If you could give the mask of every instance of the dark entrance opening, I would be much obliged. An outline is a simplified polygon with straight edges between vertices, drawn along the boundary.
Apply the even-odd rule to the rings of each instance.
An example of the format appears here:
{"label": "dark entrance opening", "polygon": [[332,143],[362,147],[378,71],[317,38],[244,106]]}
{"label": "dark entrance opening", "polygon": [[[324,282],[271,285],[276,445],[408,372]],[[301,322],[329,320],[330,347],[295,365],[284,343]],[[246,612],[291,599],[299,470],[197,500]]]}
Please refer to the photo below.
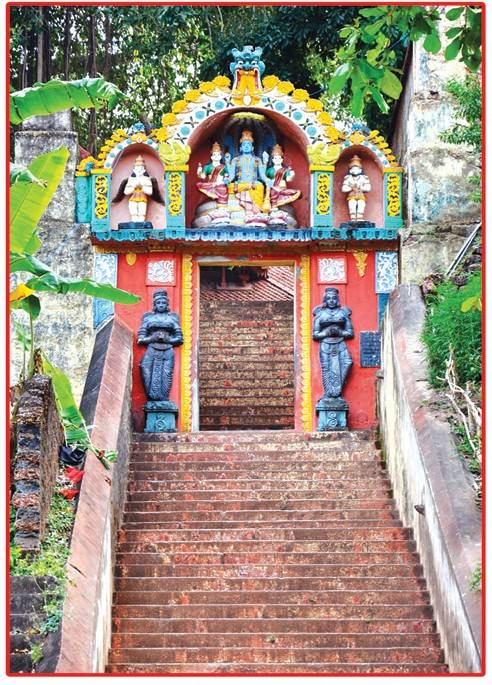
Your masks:
{"label": "dark entrance opening", "polygon": [[250,430],[294,429],[294,272],[292,266],[268,266],[262,267],[245,265],[241,266],[218,266],[200,267],[199,359],[198,357],[200,430]]}

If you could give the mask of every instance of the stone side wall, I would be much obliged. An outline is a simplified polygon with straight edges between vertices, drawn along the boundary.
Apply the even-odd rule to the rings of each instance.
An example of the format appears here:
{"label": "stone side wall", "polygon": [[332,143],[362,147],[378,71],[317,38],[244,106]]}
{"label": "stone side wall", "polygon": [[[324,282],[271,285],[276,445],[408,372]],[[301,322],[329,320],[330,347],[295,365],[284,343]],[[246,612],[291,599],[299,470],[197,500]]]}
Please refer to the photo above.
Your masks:
{"label": "stone side wall", "polygon": [[11,502],[17,511],[15,522],[15,544],[24,549],[38,549],[44,535],[48,513],[58,470],[58,459],[59,447],[64,441],[64,434],[57,410],[51,380],[48,376],[37,375],[27,381],[25,391],[19,400],[17,415],[17,451],[14,460],[13,482],[16,488]]}
{"label": "stone side wall", "polygon": [[[86,416],[93,415],[92,441],[99,447],[110,450],[118,449],[118,458],[109,471],[105,470],[95,455],[89,452],[87,456],[68,563],[68,574],[62,626],[61,652],[56,674],[85,673],[104,673],[111,636],[111,614],[116,538],[123,514],[131,440],[130,406],[131,400],[132,332],[116,318],[97,333],[108,341],[107,348],[96,341],[94,354],[101,355],[103,363],[93,360],[86,385],[92,398],[82,402]],[[100,374],[100,380],[91,377],[91,373]],[[112,329],[108,337],[107,326]],[[97,395],[92,390],[99,387]]]}
{"label": "stone side wall", "polygon": [[[80,279],[93,276],[93,250],[90,240],[89,225],[75,223],[75,205],[74,176],[78,152],[77,134],[71,130],[71,119],[69,110],[46,117],[34,117],[23,123],[21,131],[15,135],[15,162],[27,166],[37,156],[61,146],[67,147],[70,155],[64,176],[52,201],[43,215],[39,228],[39,235],[43,244],[36,256],[62,277]],[[90,359],[94,337],[92,321],[92,298],[78,294],[58,295],[41,293],[42,312],[35,324],[35,343],[46,352],[51,362],[63,369],[70,377],[76,399],[80,400]],[[12,383],[16,381],[22,362],[22,352],[12,335],[11,370]]]}
{"label": "stone side wall", "polygon": [[[481,593],[469,590],[472,574],[481,558],[481,524],[470,479],[459,458],[448,424],[435,415],[429,407],[433,392],[427,381],[428,373],[426,358],[421,340],[425,311],[419,287],[414,285],[401,285],[392,293],[384,321],[382,367],[378,391],[379,420],[384,451],[396,501],[405,526],[412,526],[435,612],[435,617],[450,671],[456,673],[481,672]],[[424,514],[418,513],[414,505],[424,505]]]}
{"label": "stone side wall", "polygon": [[[401,233],[401,282],[406,283],[420,283],[429,273],[444,272],[480,218],[480,206],[470,201],[470,195],[473,189],[467,181],[471,174],[478,173],[477,158],[466,146],[448,144],[441,141],[438,134],[455,122],[455,107],[453,99],[445,90],[446,84],[451,77],[461,78],[466,74],[463,65],[457,60],[446,62],[442,53],[432,55],[423,50],[421,41],[411,46],[406,69],[406,79],[393,130],[392,147],[405,171],[406,197],[406,224]],[[440,32],[447,28],[444,21]]]}

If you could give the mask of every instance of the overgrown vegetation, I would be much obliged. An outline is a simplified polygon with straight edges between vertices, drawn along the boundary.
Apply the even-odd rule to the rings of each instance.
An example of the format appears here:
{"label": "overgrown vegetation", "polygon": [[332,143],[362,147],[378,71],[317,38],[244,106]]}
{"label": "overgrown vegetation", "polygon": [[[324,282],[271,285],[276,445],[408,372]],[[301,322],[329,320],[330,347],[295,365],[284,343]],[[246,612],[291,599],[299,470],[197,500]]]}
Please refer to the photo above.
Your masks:
{"label": "overgrown vegetation", "polygon": [[482,587],[482,569],[480,561],[474,570],[469,586],[471,591],[476,592],[481,591]]}
{"label": "overgrown vegetation", "polygon": [[[43,638],[50,632],[54,632],[59,628],[62,618],[66,579],[66,565],[70,549],[70,541],[73,524],[75,517],[75,506],[73,501],[67,501],[61,494],[55,493],[52,498],[47,520],[46,534],[38,552],[34,553],[29,553],[16,546],[13,539],[15,531],[13,524],[15,517],[15,509],[11,508],[10,517],[11,521],[10,576],[52,576],[56,578],[56,583],[52,586],[43,590],[43,615],[39,623],[32,628],[33,635]],[[34,667],[43,657],[43,649],[42,642],[32,642],[30,655]]]}
{"label": "overgrown vegetation", "polygon": [[[482,150],[482,89],[479,77],[469,73],[464,79],[452,79],[448,82],[446,90],[455,98],[456,104],[455,114],[457,121],[450,127],[441,133],[439,137],[445,142],[456,144],[463,144],[469,146],[474,153],[480,155]],[[472,175],[469,179],[470,184],[475,188],[470,197],[474,202],[481,203],[481,164],[480,159],[477,164],[477,173]]]}
{"label": "overgrown vegetation", "polygon": [[476,273],[462,289],[448,281],[438,285],[435,292],[427,297],[428,310],[423,338],[427,347],[430,370],[430,381],[435,388],[445,388],[446,362],[452,345],[459,384],[470,382],[476,384],[481,381],[481,312],[475,308],[463,313],[461,309],[463,303],[470,298],[481,296],[481,273]]}

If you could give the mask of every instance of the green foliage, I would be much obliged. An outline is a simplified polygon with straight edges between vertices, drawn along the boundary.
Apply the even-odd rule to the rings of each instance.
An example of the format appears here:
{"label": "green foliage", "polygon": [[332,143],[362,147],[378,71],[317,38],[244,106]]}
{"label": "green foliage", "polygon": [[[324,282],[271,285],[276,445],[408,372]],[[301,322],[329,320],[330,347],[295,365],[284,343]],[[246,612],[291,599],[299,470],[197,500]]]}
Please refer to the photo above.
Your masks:
{"label": "green foliage", "polygon": [[428,299],[428,310],[423,335],[423,339],[427,347],[430,370],[430,381],[436,387],[443,387],[446,364],[449,353],[449,345],[453,348],[456,365],[456,371],[459,383],[463,385],[468,381],[477,382],[481,380],[481,313],[476,309],[471,309],[465,313],[461,309],[464,302],[472,297],[480,297],[482,280],[480,273],[474,275],[464,287],[459,289],[453,283],[445,282],[438,286],[435,295]]}
{"label": "green foliage", "polygon": [[69,151],[64,146],[39,156],[29,165],[28,170],[36,177],[46,182],[46,187],[27,182],[17,182],[10,189],[10,248],[15,252],[32,254],[40,247],[40,242],[37,236],[37,225],[53,196],[63,176],[69,156]]}
{"label": "green foliage", "polygon": [[32,645],[30,654],[32,663],[34,665],[36,664],[42,659],[43,655],[43,649],[42,645],[38,644],[33,644],[35,645]]}
{"label": "green foliage", "polygon": [[[374,101],[383,113],[388,113],[389,105],[387,98],[394,101],[400,97],[402,87],[395,49],[399,43],[406,45],[424,37],[423,49],[431,53],[438,53],[442,47],[439,31],[440,11],[437,7],[415,6],[381,6],[360,9],[358,16],[352,24],[344,26],[339,35],[344,42],[335,55],[339,65],[329,82],[329,92],[333,95],[345,91],[351,95],[350,108],[353,115],[360,118],[369,102]],[[446,31],[446,37],[449,41],[444,53],[445,60],[460,59],[474,73],[481,65],[481,8],[461,7],[447,11],[446,18],[457,24]]]}
{"label": "green foliage", "polygon": [[10,94],[10,120],[12,124],[18,124],[32,116],[47,115],[67,109],[75,108],[84,109],[91,108],[98,109],[107,103],[109,109],[114,108],[117,103],[127,97],[114,84],[106,82],[103,78],[91,78],[87,77],[76,81],[66,82],[54,79],[46,83],[38,83],[31,87]]}
{"label": "green foliage", "polygon": [[463,120],[467,123],[456,123],[439,135],[444,142],[469,145],[475,152],[480,153],[482,149],[482,93],[480,80],[476,75],[468,74],[465,79],[451,79],[445,89],[456,99],[456,119]]}
{"label": "green foliage", "polygon": [[46,534],[39,551],[36,555],[26,554],[12,543],[10,549],[10,575],[31,576],[37,576],[52,575],[64,582],[66,575],[66,563],[69,552],[69,541],[75,515],[73,505],[61,495],[55,493],[52,498],[50,509],[48,514]]}
{"label": "green foliage", "polygon": [[13,162],[10,166],[10,185],[20,182],[34,183],[42,187],[46,187],[47,182],[36,177],[26,168]]}
{"label": "green foliage", "polygon": [[480,561],[475,568],[473,572],[472,577],[469,584],[470,590],[474,592],[480,592],[482,588],[482,569]]}

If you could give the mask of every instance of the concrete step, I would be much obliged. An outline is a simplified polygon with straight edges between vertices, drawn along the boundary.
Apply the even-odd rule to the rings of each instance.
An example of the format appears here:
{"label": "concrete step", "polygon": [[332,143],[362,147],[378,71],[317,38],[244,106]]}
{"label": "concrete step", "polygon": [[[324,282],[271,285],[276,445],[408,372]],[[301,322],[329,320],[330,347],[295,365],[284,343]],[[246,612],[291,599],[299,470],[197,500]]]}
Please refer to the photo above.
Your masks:
{"label": "concrete step", "polygon": [[188,663],[144,664],[110,663],[107,668],[108,673],[141,673],[158,674],[181,673],[190,675],[227,673],[232,676],[253,673],[258,675],[285,674],[297,673],[301,675],[309,675],[315,673],[322,675],[379,673],[391,675],[406,674],[417,674],[448,673],[448,667],[442,663],[403,663],[399,662],[391,663],[346,663],[342,664],[328,663],[295,663],[291,661],[287,663],[239,663]]}
{"label": "concrete step", "polygon": [[435,632],[436,626],[432,619],[372,619],[368,620],[354,619],[321,619],[300,617],[280,619],[270,618],[215,618],[211,619],[203,618],[162,619],[156,618],[113,618],[113,629],[122,633],[151,635],[195,633],[213,635],[217,633],[226,634],[233,633],[256,634],[260,633],[274,635],[305,632],[311,634],[362,635],[396,634],[401,635],[429,635]]}
{"label": "concrete step", "polygon": [[350,551],[328,552],[270,552],[262,551],[258,553],[253,551],[228,553],[224,552],[179,552],[173,553],[168,550],[158,550],[155,545],[150,545],[145,549],[122,549],[121,545],[116,556],[118,563],[125,564],[137,563],[142,564],[176,564],[192,565],[211,564],[254,565],[263,564],[267,565],[302,564],[362,564],[403,564],[407,563],[413,565],[420,563],[419,555],[410,551]]}
{"label": "concrete step", "polygon": [[231,528],[242,527],[245,523],[257,525],[279,525],[288,524],[304,526],[308,521],[310,527],[336,526],[373,525],[378,521],[383,525],[389,522],[394,522],[402,525],[395,510],[391,508],[379,509],[349,509],[345,511],[312,509],[293,511],[284,510],[276,511],[270,509],[264,510],[254,510],[192,511],[125,511],[125,522],[141,523],[145,522],[162,524],[163,530],[171,525],[183,528],[217,527],[223,524]]}
{"label": "concrete step", "polygon": [[297,633],[293,632],[275,635],[264,633],[200,633],[174,633],[162,635],[154,633],[118,633],[113,640],[113,649],[140,648],[144,649],[171,648],[193,649],[198,647],[213,648],[247,648],[256,649],[260,648],[281,649],[302,647],[303,649],[326,648],[356,649],[375,648],[389,649],[394,648],[439,648],[439,640],[435,634],[417,634],[413,633],[393,634],[367,634],[311,633],[303,631]]}
{"label": "concrete step", "polygon": [[263,451],[252,448],[236,454],[223,451],[181,451],[174,453],[167,450],[156,452],[141,449],[133,455],[130,461],[130,467],[150,469],[158,467],[164,469],[176,469],[181,468],[195,470],[199,468],[208,469],[245,469],[255,471],[285,470],[317,468],[335,469],[350,472],[352,468],[357,467],[362,468],[370,462],[376,465],[381,465],[380,454],[364,451],[357,451],[349,452],[341,449],[338,453],[331,451],[312,450],[305,456],[298,450],[285,451],[282,455],[275,451]]}
{"label": "concrete step", "polygon": [[[323,537],[323,530],[328,526],[341,535],[344,529],[357,528],[380,530],[382,534],[386,534],[386,529],[402,527],[402,523],[398,521],[382,520],[377,519],[355,523],[351,521],[328,522],[324,521],[297,521],[293,520],[277,521],[262,521],[249,523],[238,521],[176,521],[172,522],[154,521],[133,521],[126,518],[124,524],[124,531],[161,531],[165,534],[176,534],[179,530],[191,534],[203,531],[210,533],[219,531],[234,531],[234,535],[242,535],[248,537],[255,536],[256,534],[263,535],[266,529],[273,531],[280,536],[280,539],[295,539],[298,530],[307,528],[318,531],[313,537]],[[298,535],[304,535],[301,531]]]}
{"label": "concrete step", "polygon": [[367,605],[338,605],[316,602],[310,603],[308,598],[304,603],[289,604],[284,602],[280,604],[266,603],[259,605],[254,603],[238,604],[197,604],[183,603],[170,606],[159,604],[150,605],[134,604],[114,604],[113,609],[113,618],[168,619],[183,619],[187,618],[212,620],[219,619],[298,619],[360,620],[371,624],[375,620],[410,620],[419,625],[422,620],[433,620],[433,609],[427,602],[420,601],[409,604],[391,605],[387,603]]}
{"label": "concrete step", "polygon": [[296,479],[254,479],[250,480],[242,479],[217,478],[205,480],[200,478],[196,480],[188,479],[183,480],[175,479],[162,480],[158,479],[142,479],[132,480],[129,485],[128,493],[149,492],[156,492],[161,493],[164,489],[166,494],[175,492],[188,491],[224,492],[240,491],[244,493],[257,493],[281,491],[286,492],[312,491],[322,493],[343,488],[343,493],[360,492],[372,489],[376,492],[391,490],[391,482],[382,476],[376,476],[372,478],[361,479],[353,478]]}
{"label": "concrete step", "polygon": [[251,511],[260,510],[265,511],[270,510],[282,513],[286,511],[296,512],[300,510],[321,510],[324,506],[326,510],[336,510],[344,513],[350,509],[360,510],[364,509],[377,510],[392,510],[395,505],[394,500],[378,497],[363,499],[308,499],[304,498],[276,499],[257,499],[243,500],[239,499],[221,500],[214,499],[204,500],[185,499],[169,500],[150,499],[148,496],[134,500],[128,498],[126,504],[126,511],[131,512],[135,511],[140,512],[150,511],[154,512],[189,511],[203,512],[210,511]]}
{"label": "concrete step", "polygon": [[142,484],[137,492],[134,486],[130,483],[128,495],[128,501],[133,503],[139,501],[153,501],[157,502],[172,501],[179,503],[186,501],[195,501],[210,500],[212,494],[216,504],[222,501],[252,501],[252,493],[256,502],[274,500],[280,504],[297,500],[322,500],[326,497],[343,501],[358,499],[364,500],[373,499],[381,499],[386,496],[391,497],[391,490],[381,485],[377,485],[372,489],[358,489],[354,487],[350,490],[341,487],[317,485],[316,489],[300,489],[292,488],[283,490],[279,488],[275,489],[263,489],[253,492],[246,490],[205,489],[200,490],[190,487],[173,491],[169,490],[163,491],[159,487],[154,490],[150,487],[144,489]]}
{"label": "concrete step", "polygon": [[189,648],[185,650],[173,648],[137,648],[111,649],[109,663],[165,663],[169,662],[180,663],[195,662],[200,663],[221,662],[232,663],[236,662],[247,663],[283,663],[298,662],[307,664],[321,662],[326,664],[335,663],[381,663],[408,662],[412,663],[443,662],[443,651],[437,647],[376,648],[277,648],[274,644],[268,647],[256,648],[229,647],[225,648],[209,647]]}
{"label": "concrete step", "polygon": [[137,562],[117,565],[115,571],[116,577],[138,577],[153,578],[172,577],[176,578],[187,577],[199,577],[205,573],[208,578],[242,578],[246,577],[265,578],[281,578],[300,577],[307,574],[311,577],[344,579],[371,578],[379,580],[383,578],[422,578],[422,566],[418,564],[379,564],[375,565],[351,564],[334,564],[330,563],[313,565],[295,564],[285,564],[281,567],[273,565],[259,564],[250,564],[245,568],[239,565],[208,564],[205,569],[199,565],[178,565],[174,568],[168,564],[155,563],[143,564]]}
{"label": "concrete step", "polygon": [[391,527],[368,529],[367,527],[361,528],[299,528],[295,529],[283,528],[247,529],[249,528],[235,529],[188,530],[184,529],[169,531],[158,529],[150,529],[142,528],[135,530],[125,528],[119,532],[118,542],[127,542],[185,541],[190,542],[249,541],[269,540],[286,541],[304,541],[309,542],[325,540],[334,542],[340,540],[369,542],[367,541],[399,541],[412,539],[412,529],[396,526]]}
{"label": "concrete step", "polygon": [[275,538],[270,540],[192,541],[185,540],[177,541],[168,541],[155,539],[160,533],[148,532],[152,540],[128,542],[122,541],[119,545],[120,552],[161,552],[169,554],[178,554],[184,552],[191,554],[199,553],[229,555],[233,554],[250,553],[257,556],[262,553],[271,554],[279,552],[284,553],[306,553],[327,554],[364,552],[369,553],[388,552],[414,552],[416,548],[415,542],[410,540],[389,540],[385,541],[369,540],[327,540],[279,541]]}
{"label": "concrete step", "polygon": [[302,574],[296,577],[271,578],[250,576],[243,578],[217,577],[212,578],[207,576],[207,567],[201,569],[200,575],[187,577],[135,577],[125,576],[116,578],[115,590],[124,592],[177,591],[187,592],[190,588],[194,591],[215,591],[219,592],[254,591],[304,591],[308,592],[337,590],[344,591],[390,592],[395,590],[402,591],[418,591],[423,589],[423,580],[412,577],[399,577],[391,578],[383,577],[369,578],[365,577],[357,578],[338,577],[332,578],[327,577],[311,576],[309,567],[305,568]]}
{"label": "concrete step", "polygon": [[376,476],[387,477],[387,472],[383,471],[380,463],[373,461],[367,461],[352,465],[349,471],[344,464],[328,464],[319,461],[316,465],[308,462],[302,464],[283,462],[281,467],[278,463],[270,466],[263,463],[263,467],[245,469],[243,464],[243,468],[235,468],[233,464],[217,462],[211,466],[202,462],[194,462],[190,465],[181,463],[167,464],[160,464],[130,463],[129,477],[133,480],[159,480],[163,482],[179,480],[190,480],[194,481],[203,480],[232,479],[250,482],[262,481],[293,480],[309,480],[356,479],[363,475],[373,478]]}

